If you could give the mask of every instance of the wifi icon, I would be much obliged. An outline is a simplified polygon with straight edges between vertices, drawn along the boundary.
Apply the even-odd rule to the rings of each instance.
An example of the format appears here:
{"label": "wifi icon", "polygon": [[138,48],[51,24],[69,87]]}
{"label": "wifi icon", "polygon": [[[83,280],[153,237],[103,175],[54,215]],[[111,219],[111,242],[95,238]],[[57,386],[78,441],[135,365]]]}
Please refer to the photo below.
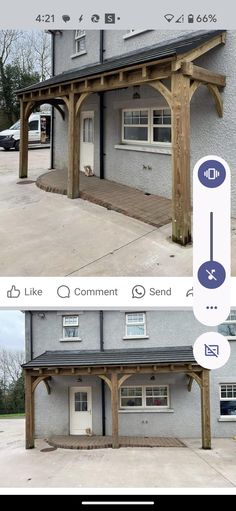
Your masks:
{"label": "wifi icon", "polygon": [[173,14],[167,14],[163,17],[169,22],[171,22],[173,20],[174,16]]}

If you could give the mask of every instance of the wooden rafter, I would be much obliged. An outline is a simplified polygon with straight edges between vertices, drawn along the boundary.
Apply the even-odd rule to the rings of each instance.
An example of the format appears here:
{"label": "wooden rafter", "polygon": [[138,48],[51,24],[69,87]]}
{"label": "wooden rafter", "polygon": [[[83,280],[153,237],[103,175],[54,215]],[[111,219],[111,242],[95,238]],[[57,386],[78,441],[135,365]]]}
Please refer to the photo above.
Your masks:
{"label": "wooden rafter", "polygon": [[176,71],[180,69],[184,61],[192,62],[193,61],[200,57],[214,48],[220,45],[225,44],[226,40],[226,33],[224,32],[208,41],[202,44],[198,47],[195,49],[178,56],[177,61],[172,63],[172,71]]}
{"label": "wooden rafter", "polygon": [[[101,377],[103,375],[108,376],[111,372],[115,372],[118,374],[127,375],[156,373],[165,374],[169,372],[174,373],[189,373],[189,364],[159,364],[154,364],[140,365],[130,365],[116,366],[90,366],[90,375],[95,376]],[[43,371],[41,376],[45,377],[58,375],[63,376],[71,376],[71,367],[66,368],[64,367],[53,367],[50,369],[46,368],[41,371]],[[73,375],[78,376],[84,376],[88,374],[88,366],[84,367],[77,367],[73,366]],[[39,376],[40,367],[33,369],[27,369],[27,371],[30,375],[35,377]],[[201,373],[202,367],[196,364],[193,364],[192,367],[194,374]]]}

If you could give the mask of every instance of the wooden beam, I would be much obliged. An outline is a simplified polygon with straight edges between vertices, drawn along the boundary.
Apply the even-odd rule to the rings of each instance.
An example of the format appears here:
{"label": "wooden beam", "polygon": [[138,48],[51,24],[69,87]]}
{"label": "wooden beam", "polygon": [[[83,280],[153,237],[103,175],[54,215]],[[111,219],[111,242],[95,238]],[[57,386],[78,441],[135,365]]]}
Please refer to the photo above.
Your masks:
{"label": "wooden beam", "polygon": [[194,94],[200,85],[202,85],[201,82],[199,82],[195,80],[195,82],[194,80],[190,87],[190,103],[191,101],[191,100]]}
{"label": "wooden beam", "polygon": [[225,44],[226,39],[226,35],[225,32],[204,43],[195,49],[185,53],[186,54],[179,55],[179,56],[176,61],[172,63],[172,71],[176,71],[180,69],[184,61],[188,61],[191,62],[208,52],[212,49],[222,44]]}
{"label": "wooden beam", "polygon": [[112,385],[111,384],[111,380],[106,376],[102,374],[98,374],[98,375],[101,379],[105,381],[108,386],[111,392]]}
{"label": "wooden beam", "polygon": [[208,84],[207,83],[207,87],[210,92],[212,95],[215,101],[216,109],[218,113],[219,117],[223,118],[223,100],[220,93],[218,88],[216,85]]}
{"label": "wooden beam", "polygon": [[26,420],[25,441],[25,445],[26,449],[29,449],[34,448],[34,403],[33,382],[34,380],[32,376],[31,376],[26,370],[24,374],[25,378],[25,410]]}
{"label": "wooden beam", "polygon": [[191,392],[192,388],[193,381],[193,377],[191,376],[189,376],[188,387],[188,392]]}
{"label": "wooden beam", "polygon": [[[136,366],[123,366],[122,374],[132,375],[135,374],[153,374],[153,372],[157,372],[161,374],[168,374],[170,371],[170,365],[160,365],[150,365],[140,366],[140,370],[138,373]],[[91,367],[91,375],[96,376],[103,377],[105,380],[105,375],[112,370],[114,372],[121,374],[120,366],[105,367],[103,366]],[[66,368],[58,368],[44,369],[44,377],[49,376],[53,376],[57,375],[64,376],[71,376],[71,367]],[[170,372],[178,374],[186,374],[190,373],[188,366],[188,364],[180,364],[178,365],[174,365],[174,369]],[[75,374],[79,376],[85,376],[88,374],[87,367],[75,367]],[[194,376],[202,372],[202,367],[197,365],[193,364],[192,373]],[[31,375],[35,377],[39,375],[38,368],[33,370],[28,370]]]}
{"label": "wooden beam", "polygon": [[112,420],[112,448],[118,448],[119,446],[119,439],[118,432],[119,428],[118,423],[118,409],[119,405],[118,394],[118,376],[116,372],[112,372],[111,375],[111,398]]}
{"label": "wooden beam", "polygon": [[190,372],[186,373],[187,376],[192,379],[196,381],[200,388],[201,388],[201,384],[202,384],[201,380],[201,376],[199,376],[193,369],[192,372]]}
{"label": "wooden beam", "polygon": [[79,197],[79,161],[80,129],[79,122],[77,122],[76,108],[77,96],[72,92],[70,92],[69,97],[68,122],[68,171],[67,194],[68,198],[74,199]]}
{"label": "wooden beam", "polygon": [[38,385],[41,381],[43,381],[46,387],[48,395],[49,394],[51,393],[51,389],[48,382],[51,378],[51,376],[47,376],[43,375],[44,376],[40,376],[35,379],[32,386],[32,391],[33,393],[36,389]]}
{"label": "wooden beam", "polygon": [[206,84],[208,83],[222,87],[225,87],[226,83],[226,79],[225,75],[220,74],[201,67],[195,65],[191,62],[183,62],[181,66],[182,73],[187,76],[191,77],[193,79]]}
{"label": "wooden beam", "polygon": [[119,390],[120,388],[125,381],[131,376],[133,375],[131,374],[126,374],[122,376],[119,378],[118,385]]}
{"label": "wooden beam", "polygon": [[19,178],[27,178],[28,176],[28,118],[26,114],[27,104],[27,102],[26,102],[21,99],[20,104],[20,145],[19,168]]}
{"label": "wooden beam", "polygon": [[171,81],[172,91],[172,210],[172,240],[184,246],[191,242],[192,237],[191,232],[191,196],[190,173],[190,79],[179,72],[172,75]]}
{"label": "wooden beam", "polygon": [[18,94],[19,98],[23,97],[26,101],[39,101],[65,97],[70,95],[70,92],[80,94],[84,92],[98,92],[102,90],[111,90],[150,82],[167,78],[169,78],[171,74],[171,65],[173,61],[173,57],[155,61],[157,60],[148,63],[148,65],[140,64],[136,66],[130,66],[121,70],[114,70],[91,76],[88,78],[80,78],[61,84],[40,89],[26,93]]}
{"label": "wooden beam", "polygon": [[203,368],[202,374],[201,397],[201,411],[202,433],[202,449],[211,449],[211,435],[210,412],[210,395],[209,374],[209,370]]}
{"label": "wooden beam", "polygon": [[170,108],[172,107],[172,94],[170,90],[159,80],[151,82],[150,81],[149,85],[158,91],[165,99]]}

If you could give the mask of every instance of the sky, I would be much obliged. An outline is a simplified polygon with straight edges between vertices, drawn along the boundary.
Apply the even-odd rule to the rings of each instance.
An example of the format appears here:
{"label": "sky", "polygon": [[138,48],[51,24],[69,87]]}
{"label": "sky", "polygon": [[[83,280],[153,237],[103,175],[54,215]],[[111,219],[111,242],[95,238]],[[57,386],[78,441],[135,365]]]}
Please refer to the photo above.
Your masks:
{"label": "sky", "polygon": [[4,347],[5,348],[13,350],[17,350],[24,351],[24,344],[25,336],[24,327],[25,315],[21,311],[17,311],[13,310],[14,311],[0,311],[0,348]]}

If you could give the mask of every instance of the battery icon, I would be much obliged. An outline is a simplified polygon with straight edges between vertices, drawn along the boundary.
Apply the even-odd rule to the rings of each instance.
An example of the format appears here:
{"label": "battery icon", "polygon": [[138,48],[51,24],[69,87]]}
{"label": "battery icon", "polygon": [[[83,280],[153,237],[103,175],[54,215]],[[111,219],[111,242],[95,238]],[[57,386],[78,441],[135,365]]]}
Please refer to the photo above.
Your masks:
{"label": "battery icon", "polygon": [[194,23],[194,15],[193,14],[189,14],[188,17],[188,23]]}

